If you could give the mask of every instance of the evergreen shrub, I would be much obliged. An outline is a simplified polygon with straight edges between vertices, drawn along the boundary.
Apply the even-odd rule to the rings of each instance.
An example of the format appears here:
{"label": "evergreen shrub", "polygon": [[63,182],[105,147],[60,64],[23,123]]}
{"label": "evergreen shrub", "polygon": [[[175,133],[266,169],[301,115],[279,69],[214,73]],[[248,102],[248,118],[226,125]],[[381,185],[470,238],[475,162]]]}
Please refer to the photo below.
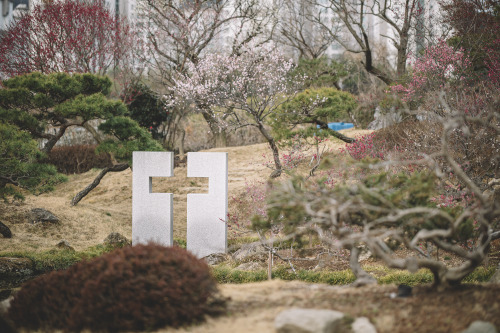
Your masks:
{"label": "evergreen shrub", "polygon": [[177,327],[202,320],[206,314],[216,314],[223,309],[224,301],[216,297],[217,285],[210,272],[208,265],[180,247],[164,247],[159,245],[149,244],[122,248],[89,261],[79,263],[66,270],[49,273],[26,283],[16,295],[9,310],[8,317],[20,328],[52,331],[58,329],[69,332],[87,330],[100,332],[137,331],[151,330],[167,326]]}

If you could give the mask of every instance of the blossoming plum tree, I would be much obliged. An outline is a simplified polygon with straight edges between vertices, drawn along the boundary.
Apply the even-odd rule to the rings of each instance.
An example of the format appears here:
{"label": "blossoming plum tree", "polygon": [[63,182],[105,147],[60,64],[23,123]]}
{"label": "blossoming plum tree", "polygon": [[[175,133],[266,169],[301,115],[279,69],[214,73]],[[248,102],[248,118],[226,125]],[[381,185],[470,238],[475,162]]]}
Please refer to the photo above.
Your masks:
{"label": "blossoming plum tree", "polygon": [[298,80],[291,79],[288,75],[294,65],[291,60],[287,60],[279,50],[269,44],[262,47],[255,47],[248,45],[242,49],[242,55],[208,54],[195,64],[191,63],[187,66],[189,74],[181,75],[175,82],[175,90],[178,95],[177,102],[188,100],[195,101],[199,112],[205,112],[209,109],[215,122],[222,128],[234,129],[247,126],[255,126],[266,139],[273,153],[275,169],[271,177],[278,177],[282,171],[282,167],[279,157],[279,151],[274,138],[265,125],[268,119],[275,116],[279,107],[294,95],[299,84]]}
{"label": "blossoming plum tree", "polygon": [[[148,49],[145,53],[143,61],[148,64],[148,76],[154,83],[154,90],[160,95],[165,95],[166,99],[170,99],[175,77],[180,74],[186,75],[189,62],[195,64],[212,50],[238,55],[241,51],[242,45],[255,39],[259,39],[259,44],[269,40],[274,26],[274,10],[264,2],[239,0],[199,0],[187,1],[165,0],[139,0],[138,5],[138,11],[143,18],[143,30],[146,31],[145,38],[148,42]],[[209,126],[216,147],[223,147],[227,143],[226,132],[214,121],[210,110],[206,109],[202,114]],[[180,123],[186,114],[185,109],[178,105],[170,110],[171,115],[170,120],[175,123],[168,125],[172,129],[181,128]],[[176,134],[172,133],[169,145],[173,146]]]}

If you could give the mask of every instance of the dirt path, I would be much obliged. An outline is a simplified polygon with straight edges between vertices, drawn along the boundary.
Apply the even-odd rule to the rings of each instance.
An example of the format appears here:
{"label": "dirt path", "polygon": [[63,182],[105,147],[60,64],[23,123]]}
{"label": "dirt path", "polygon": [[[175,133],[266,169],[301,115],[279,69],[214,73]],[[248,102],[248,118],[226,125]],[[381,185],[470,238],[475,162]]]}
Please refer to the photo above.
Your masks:
{"label": "dirt path", "polygon": [[425,287],[414,288],[412,297],[406,298],[391,298],[390,294],[396,291],[397,287],[393,285],[368,286],[357,288],[346,286],[331,286],[293,281],[289,282],[274,280],[265,282],[236,285],[228,284],[220,286],[223,296],[232,298],[229,304],[229,315],[218,318],[211,318],[201,325],[178,329],[166,329],[157,331],[163,333],[183,332],[202,333],[274,333],[274,319],[283,310],[295,307],[318,309],[330,309],[342,312],[352,318],[359,317],[368,317],[379,333],[460,332],[469,326],[473,321],[480,320],[488,321],[500,328],[500,285],[489,285],[467,286],[452,292],[436,293]]}

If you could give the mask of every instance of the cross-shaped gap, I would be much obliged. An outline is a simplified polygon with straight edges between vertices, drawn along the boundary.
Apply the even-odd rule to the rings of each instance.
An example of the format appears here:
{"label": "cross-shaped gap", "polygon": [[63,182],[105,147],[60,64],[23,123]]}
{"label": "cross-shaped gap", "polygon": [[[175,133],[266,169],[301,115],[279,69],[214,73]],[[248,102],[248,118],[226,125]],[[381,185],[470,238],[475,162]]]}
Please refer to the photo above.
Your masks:
{"label": "cross-shaped gap", "polygon": [[209,185],[208,177],[187,177],[185,173],[182,176],[180,173],[176,173],[173,177],[151,177],[152,183],[152,193],[172,193],[175,195],[184,195],[192,193],[208,194],[208,183]]}

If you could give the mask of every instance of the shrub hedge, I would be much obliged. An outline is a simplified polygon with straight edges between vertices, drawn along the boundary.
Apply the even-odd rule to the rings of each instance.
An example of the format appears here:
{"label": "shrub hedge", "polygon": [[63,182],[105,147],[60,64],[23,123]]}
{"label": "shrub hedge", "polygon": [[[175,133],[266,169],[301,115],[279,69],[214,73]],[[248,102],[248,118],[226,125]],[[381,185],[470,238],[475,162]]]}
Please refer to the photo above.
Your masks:
{"label": "shrub hedge", "polygon": [[103,153],[97,154],[95,152],[97,145],[75,145],[73,146],[68,146],[54,147],[48,155],[49,163],[55,165],[59,172],[66,174],[74,174],[83,173],[92,169],[93,168],[104,168],[113,164],[108,154]]}
{"label": "shrub hedge", "polygon": [[58,329],[69,332],[85,330],[110,332],[151,330],[167,326],[178,327],[182,325],[202,320],[206,314],[214,314],[223,310],[224,302],[215,297],[217,290],[216,284],[206,263],[200,260],[185,250],[178,247],[166,247],[150,244],[122,248],[89,261],[80,262],[66,270],[53,272],[39,277],[26,283],[15,296],[8,313],[9,318],[20,328],[52,331]]}

